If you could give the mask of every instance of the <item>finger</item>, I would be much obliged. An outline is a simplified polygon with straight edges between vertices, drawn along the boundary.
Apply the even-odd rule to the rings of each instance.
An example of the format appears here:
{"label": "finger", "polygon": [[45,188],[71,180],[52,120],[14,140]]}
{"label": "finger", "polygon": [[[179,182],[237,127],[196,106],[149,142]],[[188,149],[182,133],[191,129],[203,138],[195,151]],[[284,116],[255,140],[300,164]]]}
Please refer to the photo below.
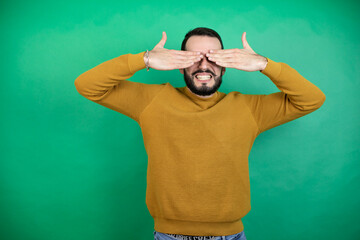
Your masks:
{"label": "finger", "polygon": [[162,33],[162,39],[160,41],[154,48],[164,48],[165,42],[166,44],[167,37],[165,31]]}
{"label": "finger", "polygon": [[197,62],[199,61],[197,60],[193,61],[185,61],[179,62],[174,65],[176,65],[178,69],[187,68],[191,66]]}
{"label": "finger", "polygon": [[217,50],[213,49],[211,51],[210,49],[210,54],[217,53],[223,53],[221,54],[228,53],[234,53],[238,51],[238,49],[215,49]]}
{"label": "finger", "polygon": [[250,53],[243,51],[245,50],[239,49],[238,50],[234,52],[224,53],[217,53],[207,54],[205,55],[209,58],[223,57],[227,58],[232,56],[233,57],[241,55],[247,55]]}
{"label": "finger", "polygon": [[170,50],[175,54],[177,54],[185,56],[197,56],[202,54],[200,52],[192,51],[175,50]]}
{"label": "finger", "polygon": [[232,56],[236,53],[234,52],[230,53],[219,53],[207,54],[205,55],[209,58],[222,57],[227,57]]}
{"label": "finger", "polygon": [[[210,54],[209,57],[206,57],[211,61],[221,61],[223,59],[232,59],[234,63],[235,62],[238,61],[242,59],[245,59],[249,57],[249,53],[238,51],[240,52],[225,54]],[[248,49],[247,51],[249,51]]]}
{"label": "finger", "polygon": [[230,57],[218,57],[216,58],[209,58],[210,61],[215,62],[236,62],[240,60],[238,58]]}
{"label": "finger", "polygon": [[191,66],[200,60],[190,60],[188,61],[174,61],[173,60],[172,65],[176,65],[177,67],[181,66],[182,67],[186,67]]}
{"label": "finger", "polygon": [[192,55],[188,56],[180,55],[173,55],[172,57],[179,60],[185,61],[189,60],[190,61],[195,61],[195,60],[199,61],[204,57],[201,55]]}
{"label": "finger", "polygon": [[222,67],[231,68],[236,68],[236,67],[238,64],[234,62],[216,62],[217,65]]}
{"label": "finger", "polygon": [[242,41],[244,49],[250,49],[252,52],[253,50],[248,43],[246,39],[246,32],[244,32],[242,36]]}

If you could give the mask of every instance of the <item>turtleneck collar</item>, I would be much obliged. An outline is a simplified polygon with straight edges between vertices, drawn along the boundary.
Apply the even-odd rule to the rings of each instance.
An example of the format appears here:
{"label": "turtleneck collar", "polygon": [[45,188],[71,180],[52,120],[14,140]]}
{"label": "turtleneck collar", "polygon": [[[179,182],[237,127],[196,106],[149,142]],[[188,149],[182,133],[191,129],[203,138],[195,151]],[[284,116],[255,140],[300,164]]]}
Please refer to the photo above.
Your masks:
{"label": "turtleneck collar", "polygon": [[225,94],[222,93],[218,91],[215,92],[211,97],[203,98],[193,93],[185,86],[183,87],[177,88],[193,102],[197,105],[202,109],[204,110],[209,108],[213,106],[223,98]]}
{"label": "turtleneck collar", "polygon": [[215,92],[212,96],[204,98],[205,97],[201,97],[197,95],[192,92],[185,86],[184,88],[183,86],[184,93],[193,100],[196,101],[200,100],[201,101],[216,101],[219,95],[218,91]]}

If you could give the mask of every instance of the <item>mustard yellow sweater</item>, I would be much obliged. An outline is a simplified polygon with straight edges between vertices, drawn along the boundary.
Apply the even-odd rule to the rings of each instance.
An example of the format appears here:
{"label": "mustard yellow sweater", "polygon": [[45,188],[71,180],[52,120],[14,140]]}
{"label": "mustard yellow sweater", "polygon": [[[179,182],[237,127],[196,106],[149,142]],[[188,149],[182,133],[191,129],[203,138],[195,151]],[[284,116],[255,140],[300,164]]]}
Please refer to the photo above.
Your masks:
{"label": "mustard yellow sweater", "polygon": [[80,75],[75,81],[76,90],[88,99],[132,118],[140,125],[148,158],[147,175],[146,204],[155,224],[154,230],[164,233],[200,236],[217,236],[234,234],[243,230],[242,218],[250,211],[250,191],[248,157],[255,138],[262,132],[310,113],[319,108],[325,100],[324,93],[287,64],[273,61],[269,58],[266,68],[260,72],[270,78],[281,92],[265,95],[249,95],[234,91],[227,94],[218,91],[211,98],[203,99],[191,93],[186,87],[174,88],[170,83],[150,84],[127,81],[136,72],[145,68],[143,57],[144,52],[136,54],[126,54],[104,62]]}

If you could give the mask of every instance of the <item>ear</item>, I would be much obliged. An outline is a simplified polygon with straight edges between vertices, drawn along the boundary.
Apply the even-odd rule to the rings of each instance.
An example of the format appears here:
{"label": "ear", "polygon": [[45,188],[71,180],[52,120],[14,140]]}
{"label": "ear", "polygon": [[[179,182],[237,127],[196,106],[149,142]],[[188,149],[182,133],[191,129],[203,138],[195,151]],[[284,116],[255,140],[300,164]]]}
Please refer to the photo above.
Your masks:
{"label": "ear", "polygon": [[184,74],[184,69],[179,69],[180,73],[183,74]]}
{"label": "ear", "polygon": [[222,77],[225,73],[226,69],[224,66],[221,71],[221,72]]}

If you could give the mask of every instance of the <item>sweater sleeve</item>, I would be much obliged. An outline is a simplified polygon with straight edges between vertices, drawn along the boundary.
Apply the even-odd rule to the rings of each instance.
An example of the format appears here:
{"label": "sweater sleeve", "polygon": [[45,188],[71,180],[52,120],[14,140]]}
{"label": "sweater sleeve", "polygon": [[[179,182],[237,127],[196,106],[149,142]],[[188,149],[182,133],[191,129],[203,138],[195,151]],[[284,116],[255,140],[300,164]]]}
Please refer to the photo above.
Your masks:
{"label": "sweater sleeve", "polygon": [[123,114],[133,119],[139,123],[139,118],[142,112],[157,94],[164,86],[164,84],[148,84],[129,81],[127,79],[133,76],[135,72],[145,68],[145,64],[143,58],[145,51],[137,54],[128,54],[122,55],[102,63],[78,76],[75,81],[75,86],[78,92],[84,97],[101,105]]}
{"label": "sweater sleeve", "polygon": [[298,118],[310,113],[321,107],[325,100],[325,94],[316,86],[307,80],[294,69],[284,63],[274,61],[268,58],[268,63],[265,69],[260,72],[269,77],[281,92],[278,92],[266,95],[245,95],[245,101],[253,115],[259,129],[259,133],[263,132],[267,130]]}

